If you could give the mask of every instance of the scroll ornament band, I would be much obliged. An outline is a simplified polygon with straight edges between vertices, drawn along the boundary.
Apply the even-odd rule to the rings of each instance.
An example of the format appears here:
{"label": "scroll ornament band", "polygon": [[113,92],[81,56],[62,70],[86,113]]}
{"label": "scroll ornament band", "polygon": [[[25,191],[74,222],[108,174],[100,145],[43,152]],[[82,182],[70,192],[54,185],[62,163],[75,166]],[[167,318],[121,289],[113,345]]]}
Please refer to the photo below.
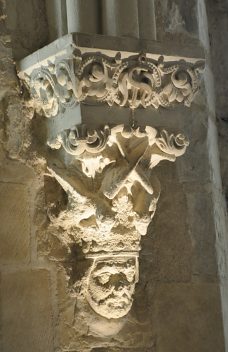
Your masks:
{"label": "scroll ornament band", "polygon": [[64,148],[77,162],[73,168],[60,168],[54,164],[49,167],[50,175],[56,179],[68,195],[68,204],[67,209],[63,210],[51,226],[59,226],[61,231],[52,230],[65,245],[75,243],[80,245],[83,253],[92,263],[85,277],[83,289],[83,294],[92,309],[98,314],[109,319],[118,319],[125,316],[131,309],[136,284],[139,279],[138,264],[141,236],[146,235],[148,227],[155,213],[160,193],[160,183],[153,170],[158,163],[163,160],[173,161],[184,153],[188,145],[187,139],[181,134],[169,134],[164,130],[159,133],[155,128],[149,126],[137,128],[133,128],[129,126],[120,125],[112,128],[107,126],[100,130],[91,131],[82,126],[77,126],[60,134],[54,141],[48,143],[53,148]]}
{"label": "scroll ornament band", "polygon": [[151,106],[157,109],[161,106],[166,108],[175,103],[181,103],[189,107],[199,89],[199,73],[203,66],[202,60],[193,64],[181,60],[178,62],[164,62],[164,58],[161,55],[157,61],[146,57],[146,55],[142,54],[122,59],[119,52],[114,58],[106,56],[100,53],[89,53],[81,54],[79,50],[75,50],[74,57],[70,59],[62,59],[33,70],[31,74],[25,77],[26,82],[30,91],[37,112],[43,114],[47,117],[53,117],[66,109],[73,107],[79,102],[98,103],[106,103],[111,106],[114,105],[129,107],[133,109],[140,107],[146,108]]}

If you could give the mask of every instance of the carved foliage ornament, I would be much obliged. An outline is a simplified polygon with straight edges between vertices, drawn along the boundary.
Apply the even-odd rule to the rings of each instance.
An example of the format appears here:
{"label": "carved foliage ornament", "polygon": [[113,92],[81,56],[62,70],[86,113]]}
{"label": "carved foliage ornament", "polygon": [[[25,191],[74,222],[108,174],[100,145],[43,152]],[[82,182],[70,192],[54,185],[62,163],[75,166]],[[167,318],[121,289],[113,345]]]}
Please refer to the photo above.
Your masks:
{"label": "carved foliage ornament", "polygon": [[110,105],[126,106],[134,109],[141,106],[145,108],[151,106],[157,109],[159,106],[167,107],[174,103],[182,103],[189,107],[199,89],[199,72],[203,67],[203,61],[192,64],[182,60],[178,62],[169,62],[165,63],[162,56],[157,60],[149,59],[143,54],[122,59],[119,52],[114,58],[106,56],[100,53],[89,53],[81,54],[79,50],[75,50],[73,58],[69,59],[56,60],[55,62],[49,62],[47,66],[43,66],[32,71],[31,75],[25,77],[31,93],[36,110],[48,117],[56,116],[60,111],[70,108],[82,101],[106,103]]}
{"label": "carved foliage ornament", "polygon": [[132,305],[135,286],[139,278],[138,267],[138,259],[141,236],[146,235],[148,226],[155,213],[160,193],[160,184],[152,169],[162,160],[174,161],[185,152],[188,142],[183,135],[169,134],[164,130],[159,133],[152,127],[136,128],[120,125],[112,128],[107,126],[101,131],[89,131],[83,126],[76,126],[70,130],[64,131],[53,141],[48,144],[54,148],[63,147],[66,151],[75,157],[76,163],[73,169],[62,169],[53,165],[49,169],[51,175],[58,181],[68,195],[68,209],[59,214],[57,221],[63,230],[59,235],[61,240],[78,243],[87,259],[93,262],[87,274],[83,294],[92,309],[98,314],[109,319],[117,319],[127,315]]}

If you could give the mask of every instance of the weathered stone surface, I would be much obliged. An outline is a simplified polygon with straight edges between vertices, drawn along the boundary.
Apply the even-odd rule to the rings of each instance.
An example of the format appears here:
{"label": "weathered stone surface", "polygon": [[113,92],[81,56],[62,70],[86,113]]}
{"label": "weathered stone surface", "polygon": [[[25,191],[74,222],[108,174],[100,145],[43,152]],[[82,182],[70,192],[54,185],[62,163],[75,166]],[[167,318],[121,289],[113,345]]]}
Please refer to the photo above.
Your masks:
{"label": "weathered stone surface", "polygon": [[192,258],[191,262],[192,266],[192,276],[197,280],[201,279],[203,281],[217,281],[218,277],[218,274],[215,249],[215,225],[213,215],[213,210],[212,195],[210,186],[203,186],[191,184],[185,184],[184,188],[186,195],[188,211],[187,218],[189,235],[191,240],[192,248]]}
{"label": "weathered stone surface", "polygon": [[[110,106],[116,105],[133,109],[152,107],[156,109],[163,107],[167,108],[175,104],[181,104],[190,107],[199,89],[200,84],[199,73],[204,68],[204,63],[200,61],[193,63],[183,60],[166,61],[162,55],[156,61],[145,54],[136,55],[123,58],[120,53],[115,53],[113,57],[109,57],[102,52],[96,53],[86,51],[82,53],[78,47],[78,54],[75,50],[72,57],[69,51],[76,46],[69,36],[67,43],[62,44],[62,40],[58,41],[59,51],[56,55],[61,51],[61,43],[63,48],[62,60],[54,60],[52,51],[57,48],[45,47],[20,63],[19,76],[28,87],[35,110],[40,114],[49,117],[58,116],[75,107],[78,102],[94,103],[105,102]],[[49,57],[33,66],[32,62],[36,56],[40,58],[49,54]],[[70,49],[65,49],[68,43]]]}
{"label": "weathered stone surface", "polygon": [[33,182],[34,177],[35,175],[33,170],[29,167],[23,163],[16,160],[11,160],[7,158],[4,158],[4,159],[0,161],[0,182],[21,184],[28,185]]}
{"label": "weathered stone surface", "polygon": [[191,258],[192,246],[191,239],[188,232],[187,221],[187,207],[186,198],[182,186],[175,181],[171,182],[166,179],[167,175],[165,170],[167,165],[163,165],[159,170],[159,178],[163,186],[157,211],[148,232],[148,236],[143,239],[142,248],[142,265],[145,265],[142,271],[148,274],[148,280],[154,281],[171,282],[188,282],[191,277]]}
{"label": "weathered stone surface", "polygon": [[38,48],[45,45],[48,41],[47,21],[45,11],[45,0],[35,0],[29,1],[23,0],[19,3],[16,1],[6,1],[7,25],[12,37],[14,57],[17,59],[24,57]]}
{"label": "weathered stone surface", "polygon": [[11,352],[15,351],[20,352],[30,351],[37,352],[53,352],[52,312],[51,303],[50,281],[49,274],[46,270],[27,270],[10,273],[5,273],[2,277],[1,297],[2,329],[1,334],[2,336],[3,352]]}
{"label": "weathered stone surface", "polygon": [[[117,320],[108,320],[97,315],[90,309],[84,305],[84,312],[82,311],[83,303],[78,299],[73,298],[69,293],[69,286],[67,289],[67,279],[65,274],[62,270],[58,272],[57,281],[57,286],[59,309],[60,312],[56,330],[60,348],[65,351],[92,351],[97,349],[103,351],[116,351],[120,352],[127,350],[141,352],[154,351],[155,345],[155,338],[153,330],[151,332],[151,314],[150,305],[147,306],[145,311],[141,310],[140,302],[142,302],[141,297],[134,302],[131,314],[125,319],[121,321]],[[78,266],[76,270],[81,270]],[[148,302],[148,297],[146,302]]]}
{"label": "weathered stone surface", "polygon": [[[211,171],[209,148],[216,149],[216,140],[208,140],[209,120],[213,118],[213,82],[208,92],[202,84],[202,91],[196,98],[190,110],[183,107],[169,110],[162,109],[158,112],[139,108],[135,113],[135,120],[141,125],[155,126],[159,130],[164,128],[173,133],[182,132],[190,139],[190,145],[185,155],[173,164],[163,161],[155,172],[162,184],[162,191],[155,216],[142,243],[140,262],[140,281],[136,286],[132,310],[120,324],[97,316],[90,307],[75,297],[68,284],[69,279],[72,286],[88,267],[79,261],[79,254],[74,247],[61,246],[61,226],[58,240],[55,230],[49,235],[46,230],[48,223],[44,198],[52,207],[52,215],[56,217],[67,208],[67,195],[49,179],[36,198],[37,183],[33,184],[33,173],[19,162],[7,159],[4,153],[8,150],[8,156],[19,159],[31,143],[33,161],[42,175],[45,163],[39,157],[49,158],[50,154],[45,146],[47,138],[46,131],[65,128],[71,128],[75,121],[75,116],[67,116],[67,125],[62,115],[57,124],[49,118],[47,126],[36,116],[31,122],[32,139],[29,135],[28,123],[31,113],[23,108],[16,79],[12,51],[15,58],[20,58],[43,46],[47,40],[48,34],[45,17],[45,0],[0,1],[0,108],[0,161],[0,189],[7,193],[7,198],[0,198],[4,208],[0,219],[1,229],[7,220],[7,231],[1,239],[0,254],[3,276],[0,300],[2,314],[0,352],[52,352],[52,312],[50,304],[59,306],[54,312],[55,335],[55,349],[61,352],[224,352],[219,288],[215,253],[218,246],[221,254],[218,259],[222,281],[223,313],[224,323],[228,317],[227,298],[227,255],[221,229],[225,230],[221,201],[212,198],[213,171],[218,175],[221,167]],[[197,19],[207,35],[206,24],[198,17],[196,3],[204,4],[203,0],[186,2],[182,0],[156,0],[155,5],[158,42],[131,38],[119,38],[80,33],[74,36],[77,46],[137,52],[144,51],[154,55],[193,57],[203,57],[198,38]],[[220,124],[220,136],[223,142],[221,149],[225,191],[227,170],[227,138],[226,59],[224,54],[227,50],[225,31],[227,22],[227,5],[224,0],[208,0],[210,24],[213,31],[210,39],[213,51],[214,69],[216,76],[216,91]],[[103,124],[128,122],[132,117],[129,109],[116,107],[82,106],[84,121],[96,128]],[[49,252],[50,259],[60,262],[65,269],[58,272],[55,287],[51,291],[47,270],[31,269],[28,230],[33,227],[33,244],[35,244],[35,229],[39,235],[39,258]],[[26,187],[32,199],[32,218],[23,219],[29,214]],[[5,26],[4,3],[8,8],[8,30]],[[34,245],[32,265],[37,265],[37,253]],[[25,159],[31,164],[31,155],[24,153]],[[69,158],[62,153],[61,158],[69,164]],[[111,11],[110,25],[116,25]],[[24,272],[20,271],[17,265],[23,263]],[[55,158],[59,150],[52,153],[55,163]],[[222,224],[216,227],[216,220]],[[13,37],[11,42],[10,31]]]}
{"label": "weathered stone surface", "polygon": [[156,293],[154,297],[154,328],[158,337],[157,342],[156,351],[159,352],[173,351],[178,352],[191,352],[195,351],[206,352],[211,351],[224,352],[223,326],[222,328],[219,288],[217,284],[194,284],[161,284],[157,286]]}
{"label": "weathered stone surface", "polygon": [[[228,133],[227,115],[228,117],[227,81],[228,74],[227,65],[227,58],[228,46],[224,35],[227,31],[228,17],[228,3],[224,0],[219,0],[215,2],[211,0],[206,1],[206,9],[203,9],[204,2],[200,1],[201,7],[201,18],[202,27],[209,31],[208,40],[204,44],[206,50],[210,51],[210,58],[209,63],[211,71],[211,76],[207,83],[213,93],[212,108],[212,113],[210,117],[217,126],[213,126],[216,131],[214,134],[216,138],[212,138],[209,133],[209,142],[212,170],[213,181],[215,186],[213,190],[214,202],[214,215],[216,226],[216,244],[218,267],[221,283],[221,290],[223,317],[224,331],[226,347],[228,350],[228,319],[227,308],[228,304],[227,285],[228,267],[227,256],[228,250],[227,233],[228,219],[227,215],[228,195],[228,167],[228,155],[227,153],[228,141],[227,137]],[[219,156],[216,146],[219,145]],[[211,99],[208,98],[209,104]],[[221,185],[221,177],[222,179],[222,188]]]}
{"label": "weathered stone surface", "polygon": [[0,231],[1,244],[0,249],[0,263],[28,263],[30,256],[30,227],[29,208],[28,193],[24,185],[9,183],[0,183],[0,222],[1,226]]}
{"label": "weathered stone surface", "polygon": [[190,41],[192,36],[192,38],[197,37],[197,32],[198,28],[197,24],[196,11],[197,1],[193,0],[187,3],[184,3],[180,0],[174,0],[176,1],[169,0],[165,1],[159,0],[156,2],[157,16],[156,15],[157,23],[157,35],[160,40],[166,38],[171,38],[171,36],[174,41],[184,37],[185,39]]}
{"label": "weathered stone surface", "polygon": [[8,154],[11,158],[17,159],[22,153],[30,144],[31,140],[30,141],[29,124],[29,119],[24,119],[24,114],[27,113],[23,108],[23,104],[21,100],[17,94],[11,97],[7,96],[5,106],[5,125],[6,143],[6,147]]}
{"label": "weathered stone surface", "polygon": [[[159,165],[159,169],[164,169],[163,173],[165,174],[164,181],[175,179],[182,183],[188,182],[189,183],[193,182],[210,183],[211,179],[207,146],[207,139],[208,117],[207,109],[205,102],[204,91],[201,90],[199,101],[189,109],[182,107],[176,107],[175,109],[155,111],[152,112],[149,108],[142,112],[140,109],[135,111],[135,119],[138,124],[144,124],[152,125],[157,128],[165,128],[169,125],[169,131],[175,133],[181,130],[184,135],[189,139],[190,143],[184,157],[177,160],[174,165],[164,161]],[[106,118],[110,117],[114,120],[115,116],[120,117],[117,110],[113,112],[111,110],[104,121],[107,122]],[[99,115],[100,111],[97,112]]]}
{"label": "weathered stone surface", "polygon": [[[181,134],[169,134],[166,130],[158,131],[148,126],[136,129],[130,126],[119,125],[112,128],[105,126],[104,130],[100,129],[93,131],[86,130],[84,126],[79,126],[63,132],[60,139],[54,141],[54,149],[64,147],[65,151],[74,157],[71,165],[67,168],[60,168],[51,164],[48,168],[50,175],[54,177],[62,187],[68,196],[67,207],[62,209],[60,213],[56,214],[55,207],[50,199],[49,217],[51,221],[47,234],[54,234],[73,254],[73,248],[78,246],[85,257],[90,263],[79,284],[79,279],[74,282],[71,270],[69,283],[75,296],[82,295],[97,314],[107,319],[119,319],[127,315],[131,309],[136,284],[139,280],[138,261],[141,237],[146,235],[148,226],[155,213],[160,193],[160,184],[153,169],[163,160],[174,161],[185,153],[189,141]],[[71,260],[77,264],[78,258],[75,254]],[[65,261],[70,261],[66,255]]]}

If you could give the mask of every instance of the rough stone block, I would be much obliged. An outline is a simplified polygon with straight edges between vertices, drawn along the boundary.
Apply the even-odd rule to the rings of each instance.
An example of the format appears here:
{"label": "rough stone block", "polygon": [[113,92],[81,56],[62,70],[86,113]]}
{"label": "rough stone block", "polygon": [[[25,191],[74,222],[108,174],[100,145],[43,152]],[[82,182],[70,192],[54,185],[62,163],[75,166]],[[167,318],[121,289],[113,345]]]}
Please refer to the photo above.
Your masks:
{"label": "rough stone block", "polygon": [[217,272],[216,251],[215,244],[216,238],[213,209],[212,196],[209,187],[190,184],[190,185],[185,184],[184,189],[186,195],[188,211],[187,218],[189,230],[189,234],[192,244],[192,275],[198,280],[200,278],[205,281],[217,281]]}
{"label": "rough stone block", "polygon": [[209,351],[224,352],[224,343],[221,308],[220,303],[220,291],[217,284],[162,284],[157,287],[154,298],[154,328],[158,337],[157,342],[157,352],[175,351],[176,352],[207,352]]}
{"label": "rough stone block", "polygon": [[[74,346],[75,334],[73,323],[75,320],[75,299],[71,297],[67,288],[67,283],[66,274],[63,270],[59,270],[57,274],[57,286],[58,302],[60,314],[58,319],[56,333],[58,337],[59,343],[59,347],[66,350],[69,349],[73,350],[72,344]],[[83,328],[80,324],[80,328],[81,332]],[[77,341],[77,336],[76,339]]]}
{"label": "rough stone block", "polygon": [[53,351],[52,316],[50,290],[49,275],[47,271],[43,270],[28,270],[28,271],[5,274],[2,277],[2,300],[1,304],[2,316],[2,328],[3,350],[5,352],[49,352]]}
{"label": "rough stone block", "polygon": [[5,158],[1,161],[0,166],[0,182],[17,183],[28,185],[28,183],[33,181],[34,176],[34,172],[31,168],[20,162],[15,160],[10,160]]}
{"label": "rough stone block", "polygon": [[[185,134],[189,139],[190,143],[185,155],[181,158],[174,164],[177,168],[177,172],[178,178],[180,182],[199,182],[200,179],[202,183],[210,182],[211,178],[209,162],[208,156],[207,135],[207,114],[203,111],[199,111],[193,107],[188,113],[184,121],[184,125],[181,129],[181,132]],[[202,105],[202,110],[205,109]]]}
{"label": "rough stone block", "polygon": [[183,188],[178,184],[173,181],[165,180],[165,176],[160,174],[159,178],[161,181],[161,195],[158,204],[157,210],[153,219],[147,235],[142,240],[142,250],[140,253],[140,274],[141,280],[149,281],[178,282],[187,282],[191,280],[191,248],[192,250],[191,240],[189,236],[186,217],[187,211],[187,206]]}
{"label": "rough stone block", "polygon": [[0,262],[5,263],[17,262],[24,263],[28,263],[30,256],[29,250],[30,240],[30,225],[29,210],[28,195],[25,186],[17,184],[7,183],[0,183],[0,237],[1,241],[0,252]]}

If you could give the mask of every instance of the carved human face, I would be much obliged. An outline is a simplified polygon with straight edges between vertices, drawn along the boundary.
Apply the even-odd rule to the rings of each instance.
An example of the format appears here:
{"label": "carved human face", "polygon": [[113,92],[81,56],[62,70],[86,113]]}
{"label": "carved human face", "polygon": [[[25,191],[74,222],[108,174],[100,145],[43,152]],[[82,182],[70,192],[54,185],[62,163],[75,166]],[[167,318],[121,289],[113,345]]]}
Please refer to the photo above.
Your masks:
{"label": "carved human face", "polygon": [[118,256],[118,257],[95,259],[88,277],[88,284],[86,297],[89,303],[96,313],[100,314],[100,315],[109,319],[113,318],[116,319],[125,316],[131,308],[133,300],[133,296],[135,289],[135,285],[138,280],[138,257],[124,257]]}

